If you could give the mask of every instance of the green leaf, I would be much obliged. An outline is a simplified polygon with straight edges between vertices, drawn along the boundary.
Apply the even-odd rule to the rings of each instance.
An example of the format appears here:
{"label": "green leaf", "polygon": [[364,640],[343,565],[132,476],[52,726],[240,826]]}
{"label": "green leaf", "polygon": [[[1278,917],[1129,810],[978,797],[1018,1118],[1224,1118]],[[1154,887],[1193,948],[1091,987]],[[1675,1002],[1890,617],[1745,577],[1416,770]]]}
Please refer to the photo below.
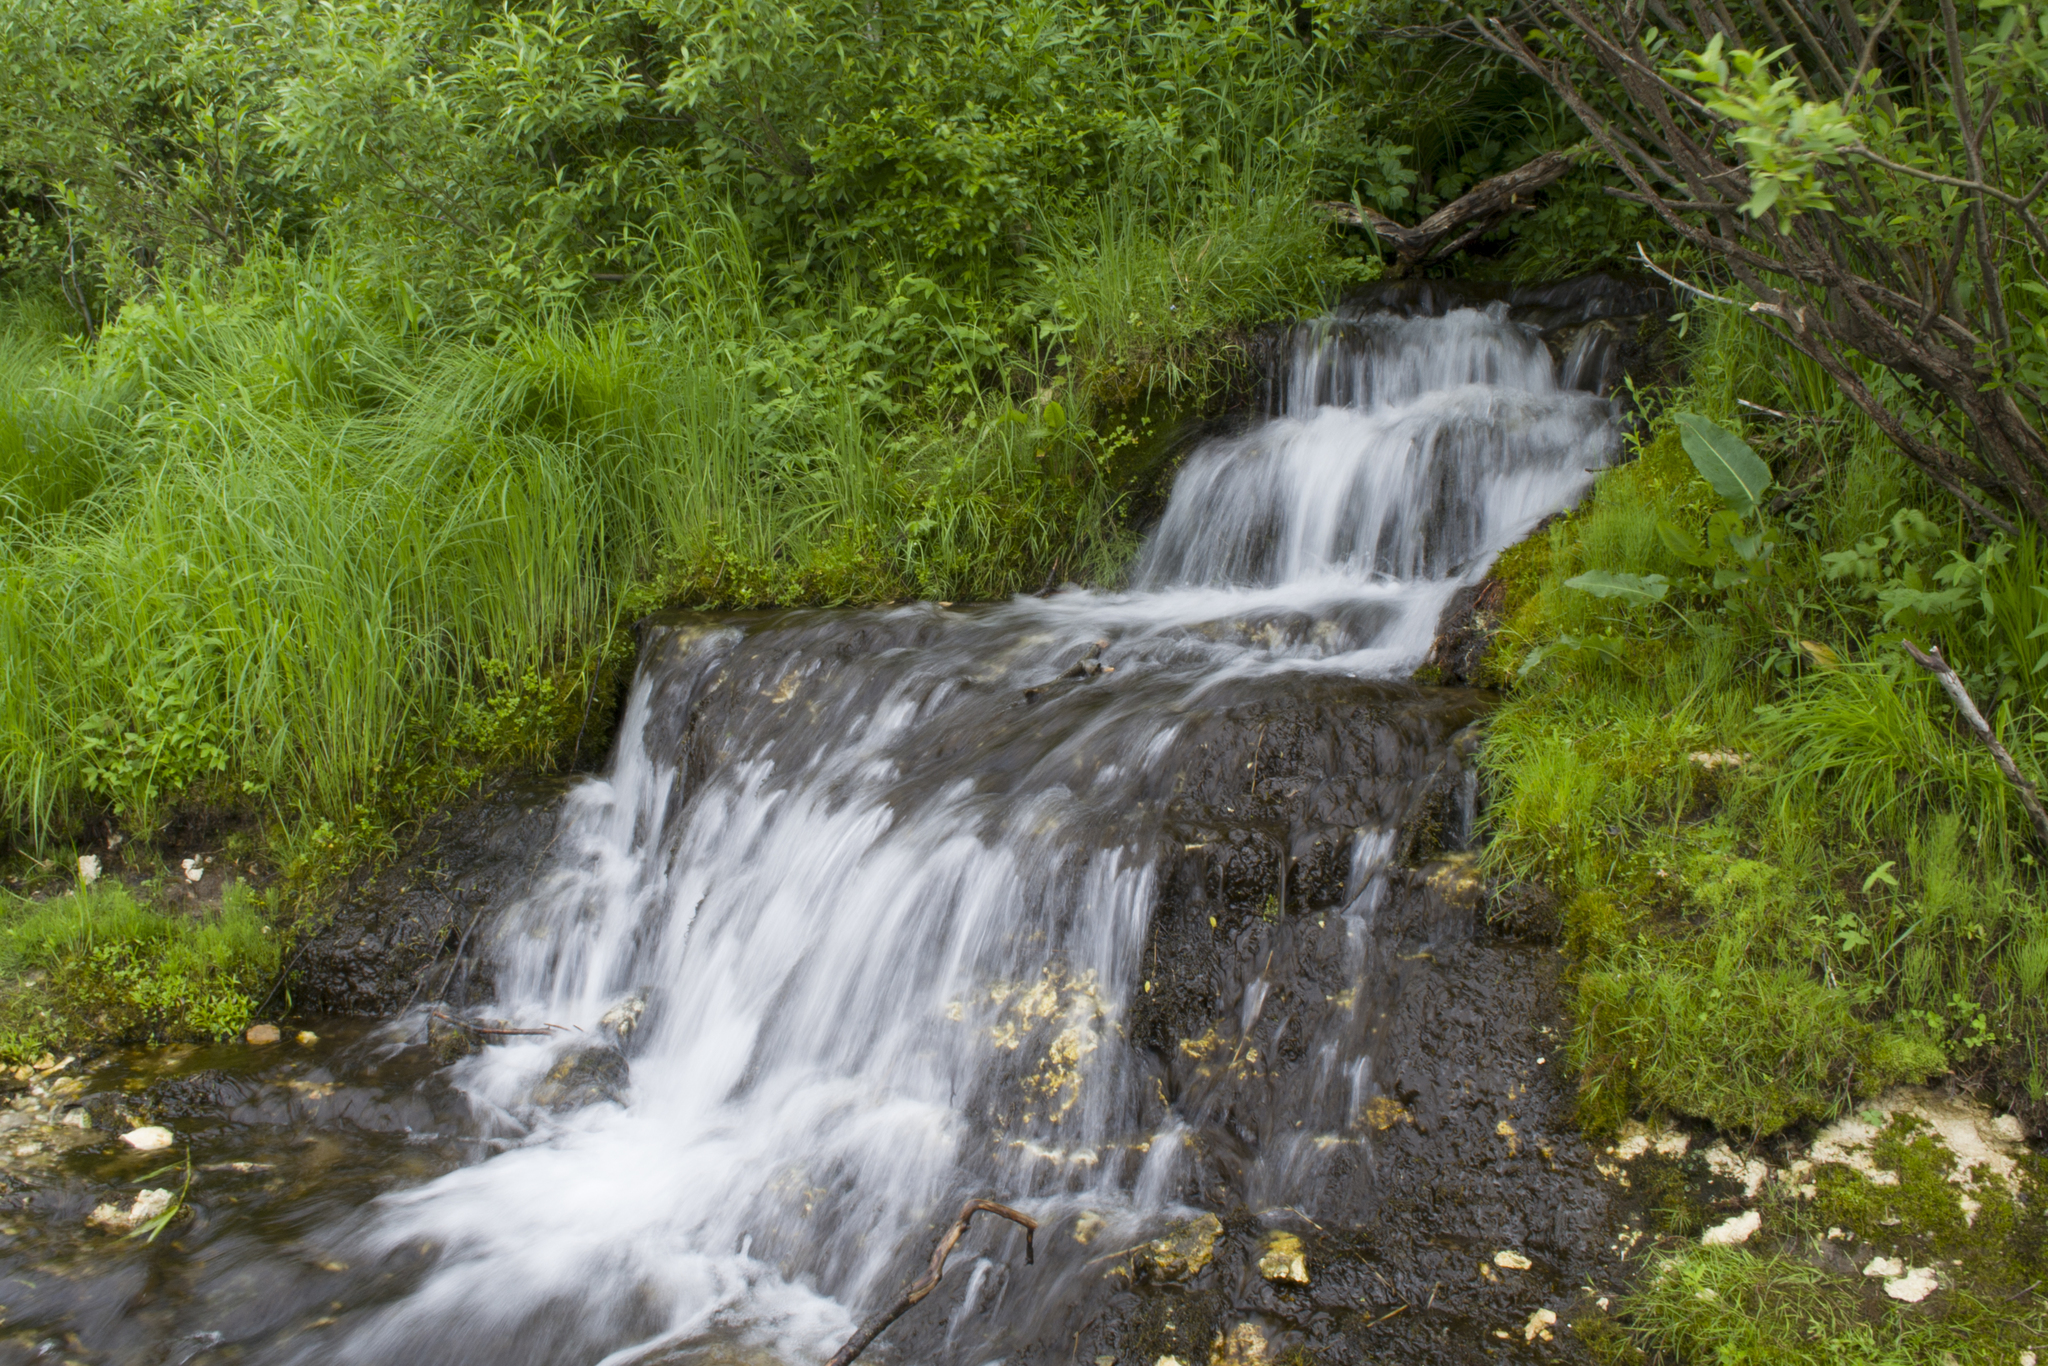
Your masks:
{"label": "green leaf", "polygon": [[1565,581],[1564,586],[1586,592],[1598,598],[1615,598],[1642,603],[1662,601],[1669,587],[1668,579],[1660,575],[1639,575],[1606,571],[1588,571]]}
{"label": "green leaf", "polygon": [[1700,568],[1712,567],[1717,557],[1694,536],[1677,524],[1667,519],[1659,518],[1657,525],[1659,536],[1666,548],[1683,563]]}
{"label": "green leaf", "polygon": [[1680,413],[1675,416],[1684,449],[1703,476],[1737,515],[1746,516],[1754,511],[1762,494],[1772,484],[1769,466],[1739,437],[1698,414]]}

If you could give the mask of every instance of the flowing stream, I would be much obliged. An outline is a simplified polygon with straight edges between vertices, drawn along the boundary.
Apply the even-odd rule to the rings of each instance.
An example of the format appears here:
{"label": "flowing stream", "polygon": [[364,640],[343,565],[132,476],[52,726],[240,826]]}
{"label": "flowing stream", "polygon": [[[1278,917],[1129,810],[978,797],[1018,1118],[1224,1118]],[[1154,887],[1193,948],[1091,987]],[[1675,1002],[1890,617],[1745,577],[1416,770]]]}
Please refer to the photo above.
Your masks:
{"label": "flowing stream", "polygon": [[[552,874],[504,932],[498,1009],[521,1023],[580,1023],[635,1008],[629,1098],[535,1121],[522,1107],[564,1044],[540,1040],[485,1050],[460,1083],[513,1142],[509,1150],[384,1203],[364,1237],[381,1245],[432,1242],[440,1259],[414,1293],[348,1336],[345,1359],[382,1362],[430,1337],[438,1361],[562,1360],[564,1333],[623,1362],[709,1334],[765,1343],[790,1360],[831,1351],[863,1308],[885,1301],[962,1198],[990,1194],[1054,1219],[1062,1209],[1096,1211],[1119,1237],[1174,1211],[1179,1117],[1149,1106],[1123,1023],[1144,982],[1164,773],[1174,772],[1183,720],[1228,679],[1284,690],[1309,673],[1401,678],[1422,662],[1447,599],[1545,516],[1573,502],[1614,447],[1608,403],[1556,385],[1554,360],[1537,339],[1494,314],[1466,310],[1440,318],[1332,320],[1297,331],[1279,416],[1192,454],[1125,593],[1069,592],[964,613],[926,604],[865,617],[815,616],[768,625],[703,620],[653,626],[609,776],[574,793]],[[1392,825],[1357,831],[1348,914],[1363,923]],[[1015,1232],[991,1225],[971,1246],[1008,1248]],[[1002,1293],[1033,1293],[1007,1260]],[[1341,1103],[1350,1058],[1327,1069]],[[1261,1007],[1255,989],[1239,1005],[1246,1025]]]}
{"label": "flowing stream", "polygon": [[[301,1217],[290,1236],[365,1274],[312,1328],[243,1337],[260,1361],[490,1363],[820,1360],[913,1276],[962,1200],[983,1195],[1025,1208],[1046,1226],[1032,1267],[1014,1226],[983,1219],[955,1253],[943,1289],[894,1331],[909,1358],[981,1366],[1029,1332],[1060,1337],[1100,1259],[1218,1201],[1315,1215],[1328,1164],[1356,1148],[1375,1085],[1376,922],[1401,840],[1474,703],[1438,704],[1404,681],[1428,655],[1443,608],[1505,548],[1578,497],[1618,449],[1611,403],[1559,381],[1575,372],[1499,306],[1432,317],[1334,316],[1293,330],[1265,419],[1190,452],[1125,592],[1067,590],[964,611],[929,603],[884,610],[650,621],[608,774],[571,792],[542,878],[495,930],[495,1017],[571,1029],[482,1047],[445,1074],[467,1104],[467,1159],[370,1201]],[[1306,700],[1381,716],[1357,755],[1323,765],[1350,813],[1318,838],[1329,885],[1311,929],[1328,939],[1326,1009],[1275,1005],[1273,957],[1176,1008],[1218,1021],[1221,1063],[1285,1054],[1289,1081],[1246,1102],[1223,1154],[1219,1102],[1165,1065],[1146,1012],[1165,1010],[1165,968],[1149,945],[1169,863],[1224,837],[1191,832],[1186,804],[1206,791],[1218,821],[1283,780],[1265,724],[1248,756],[1219,742],[1218,717]],[[1286,848],[1265,921],[1293,915]],[[549,1107],[566,1071],[598,1100]],[[223,1232],[204,1255],[219,1269],[241,1255]]]}

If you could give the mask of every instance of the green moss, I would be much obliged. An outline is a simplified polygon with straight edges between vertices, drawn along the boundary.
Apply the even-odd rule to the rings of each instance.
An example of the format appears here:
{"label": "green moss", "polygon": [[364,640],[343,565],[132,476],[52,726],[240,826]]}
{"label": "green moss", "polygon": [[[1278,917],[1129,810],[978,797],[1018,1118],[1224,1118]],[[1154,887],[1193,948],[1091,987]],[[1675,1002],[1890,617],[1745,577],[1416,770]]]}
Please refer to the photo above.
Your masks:
{"label": "green moss", "polygon": [[1669,1360],[1764,1366],[1995,1366],[2012,1366],[2022,1350],[2037,1346],[2048,1331],[2048,1320],[2034,1303],[1980,1298],[1964,1292],[1942,1291],[1939,1304],[1908,1306],[1886,1301],[1867,1278],[1830,1272],[1799,1257],[1727,1248],[1696,1248],[1658,1262],[1618,1315],[1640,1344],[1651,1345]]}
{"label": "green moss", "polygon": [[1961,1263],[1977,1281],[2017,1287],[2048,1278],[2048,1212],[2041,1207],[2041,1159],[2030,1155],[2021,1167],[2020,1198],[2016,1200],[1999,1179],[1973,1179],[1966,1194],[1979,1205],[1973,1218],[1964,1208],[1954,1155],[1914,1116],[1899,1113],[1890,1120],[1872,1145],[1871,1158],[1876,1168],[1897,1175],[1897,1184],[1879,1184],[1847,1166],[1826,1163],[1815,1172],[1815,1219],[1843,1228],[1869,1243],[1890,1247],[1914,1264]]}
{"label": "green moss", "polygon": [[1939,1064],[1939,1057],[1897,1049],[1887,1031],[1857,1018],[1850,996],[1791,969],[1768,963],[1714,963],[1701,950],[1716,947],[1711,940],[1679,944],[1654,940],[1606,958],[1580,975],[1577,1007],[1582,1026],[1573,1039],[1574,1059],[1593,1105],[1612,1111],[1625,1095],[1631,1110],[1665,1110],[1700,1117],[1739,1133],[1768,1134],[1799,1120],[1828,1117],[1862,1088],[1881,1089]]}

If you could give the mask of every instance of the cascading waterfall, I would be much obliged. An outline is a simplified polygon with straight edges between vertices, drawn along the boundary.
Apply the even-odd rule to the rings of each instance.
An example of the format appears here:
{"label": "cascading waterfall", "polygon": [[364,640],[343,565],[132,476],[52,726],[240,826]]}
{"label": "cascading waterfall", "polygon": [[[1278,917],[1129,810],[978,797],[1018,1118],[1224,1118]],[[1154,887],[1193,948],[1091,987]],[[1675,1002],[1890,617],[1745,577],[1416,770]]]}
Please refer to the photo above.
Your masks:
{"label": "cascading waterfall", "polygon": [[[463,1061],[458,1076],[500,1152],[376,1205],[357,1239],[365,1253],[429,1248],[429,1264],[402,1299],[354,1312],[322,1360],[522,1363],[701,1359],[710,1350],[816,1360],[908,1276],[962,1197],[988,1194],[1055,1222],[1085,1211],[1119,1247],[1186,1208],[1199,1097],[1167,1098],[1130,1025],[1152,988],[1146,950],[1164,852],[1188,848],[1169,819],[1218,709],[1323,688],[1390,688],[1424,660],[1445,603],[1538,521],[1575,500],[1617,445],[1609,403],[1562,387],[1540,339],[1496,310],[1426,318],[1330,318],[1295,330],[1275,416],[1190,454],[1126,593],[1073,591],[960,612],[939,607],[651,622],[609,775],[572,794],[546,880],[501,929],[496,1011],[522,1023],[576,1025],[582,1035],[516,1040]],[[924,1359],[982,1363],[1000,1355],[1004,1327],[1045,1317],[1083,1262],[1078,1252],[1023,1270],[1013,1229],[976,1227],[923,1328]],[[1239,1190],[1268,1205],[1304,1200],[1316,1156],[1356,1121],[1373,1076],[1364,1025],[1304,1040],[1315,1063],[1288,1103],[1303,1125],[1237,1162]],[[1425,741],[1395,737],[1363,795],[1343,878],[1344,970],[1366,991],[1374,914]],[[568,1050],[620,1032],[631,1081],[624,1099],[553,1113],[531,1104],[537,1082]],[[1270,1014],[1263,976],[1217,1008],[1240,1032],[1308,1027]]]}

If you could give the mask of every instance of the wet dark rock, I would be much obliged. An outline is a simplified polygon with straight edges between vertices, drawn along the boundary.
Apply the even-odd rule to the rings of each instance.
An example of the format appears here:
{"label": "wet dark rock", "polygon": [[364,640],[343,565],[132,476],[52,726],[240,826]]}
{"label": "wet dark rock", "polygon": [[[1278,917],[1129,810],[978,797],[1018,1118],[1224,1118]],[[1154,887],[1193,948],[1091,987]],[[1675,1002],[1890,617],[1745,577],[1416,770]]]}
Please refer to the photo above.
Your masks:
{"label": "wet dark rock", "polygon": [[534,1091],[534,1104],[558,1113],[600,1102],[623,1103],[629,1085],[631,1068],[623,1054],[608,1046],[594,1045],[571,1050],[562,1056],[549,1070]]}
{"label": "wet dark rock", "polygon": [[165,1079],[148,1086],[140,1098],[140,1107],[151,1115],[151,1122],[160,1123],[167,1120],[196,1120],[221,1115],[231,1110],[243,1100],[247,1087],[226,1072],[209,1069]]}
{"label": "wet dark rock", "polygon": [[1502,623],[1502,611],[1506,596],[1506,584],[1499,579],[1488,578],[1457,591],[1440,616],[1431,653],[1416,676],[1432,683],[1472,685],[1481,682],[1481,665]]}
{"label": "wet dark rock", "polygon": [[559,807],[568,779],[504,783],[472,804],[438,817],[407,856],[349,893],[301,953],[291,973],[293,1007],[301,1011],[343,1014],[390,1014],[418,1002],[437,1000],[462,1005],[478,990],[476,974],[494,917],[523,895],[552,842]]}

